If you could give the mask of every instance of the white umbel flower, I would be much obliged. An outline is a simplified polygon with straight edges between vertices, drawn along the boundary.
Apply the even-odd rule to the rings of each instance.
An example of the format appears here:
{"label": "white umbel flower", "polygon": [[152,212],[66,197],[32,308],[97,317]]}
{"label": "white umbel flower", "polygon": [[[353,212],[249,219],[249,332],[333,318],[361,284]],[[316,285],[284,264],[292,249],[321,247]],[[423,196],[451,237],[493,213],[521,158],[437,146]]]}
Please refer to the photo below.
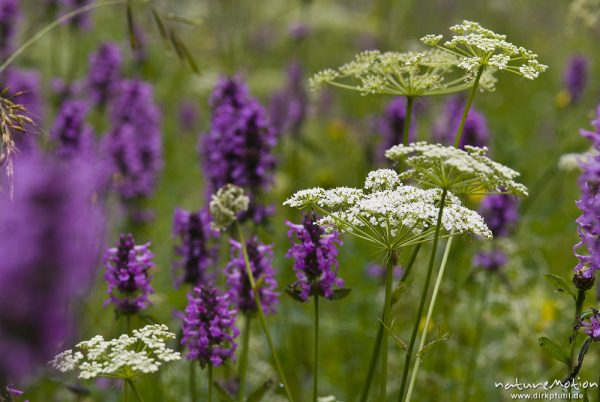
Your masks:
{"label": "white umbel flower", "polygon": [[130,379],[140,375],[157,372],[162,364],[181,359],[180,354],[166,346],[166,341],[175,338],[175,334],[171,333],[166,325],[148,325],[141,329],[133,331],[133,336],[122,335],[117,338],[106,341],[102,336],[96,336],[87,341],[83,341],[76,345],[76,351],[68,350],[57,355],[50,363],[53,367],[62,372],[78,370],[80,379],[89,379],[100,377]]}
{"label": "white umbel flower", "polygon": [[465,150],[439,144],[431,144],[424,142],[417,142],[405,146],[401,144],[388,149],[385,154],[388,159],[405,164],[410,169],[402,174],[402,178],[411,178],[427,188],[442,188],[454,193],[464,195],[497,192],[504,192],[523,196],[527,196],[527,188],[514,180],[520,174],[514,170],[492,160],[486,155],[487,148],[479,148],[465,145]]}
{"label": "white umbel flower", "polygon": [[507,41],[505,35],[498,34],[486,28],[475,22],[465,20],[462,24],[455,25],[449,28],[454,34],[450,39],[441,44],[442,39],[441,35],[427,35],[420,39],[424,44],[435,47],[457,57],[459,67],[465,70],[468,82],[474,80],[477,74],[489,70],[505,70],[522,76],[527,79],[533,80],[548,67],[538,62],[538,55],[522,47],[517,46]]}

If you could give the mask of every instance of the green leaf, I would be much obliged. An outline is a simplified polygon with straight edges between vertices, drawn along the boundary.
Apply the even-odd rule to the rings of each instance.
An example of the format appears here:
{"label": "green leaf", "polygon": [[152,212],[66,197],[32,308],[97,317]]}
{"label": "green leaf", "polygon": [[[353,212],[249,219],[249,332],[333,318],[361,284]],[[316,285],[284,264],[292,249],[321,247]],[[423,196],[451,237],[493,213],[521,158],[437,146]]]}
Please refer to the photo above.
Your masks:
{"label": "green leaf", "polygon": [[236,402],[236,400],[231,396],[229,394],[225,388],[220,384],[216,381],[213,381],[213,385],[217,392],[221,397],[223,399],[228,402]]}
{"label": "green leaf", "polygon": [[166,27],[159,12],[153,7],[152,8],[152,15],[155,23],[158,29],[160,35],[164,42],[167,44],[169,43],[169,35]]}
{"label": "green leaf", "polygon": [[565,280],[559,276],[547,272],[544,276],[559,292],[564,292],[569,294],[575,298],[576,296],[575,290]]}
{"label": "green leaf", "polygon": [[339,289],[335,289],[331,298],[328,299],[330,300],[340,300],[346,297],[351,293],[352,289],[348,288],[343,288]]}
{"label": "green leaf", "polygon": [[391,327],[388,327],[380,318],[379,320],[380,324],[386,329],[388,330],[388,334],[396,343],[402,350],[407,350],[409,345],[405,342],[393,332],[393,328],[395,321],[396,320],[392,320],[391,325]]}
{"label": "green leaf", "polygon": [[561,345],[554,341],[546,337],[540,337],[538,340],[540,346],[550,354],[553,358],[563,363],[568,366],[570,365],[570,359],[569,354],[565,351]]}
{"label": "green leaf", "polygon": [[128,33],[131,48],[136,50],[137,46],[137,42],[135,34],[134,25],[133,13],[131,5],[130,1],[129,3],[128,1],[126,10],[126,14]]}
{"label": "green leaf", "polygon": [[291,298],[295,300],[303,303],[304,301],[300,296],[299,291],[291,286],[292,285],[287,285],[289,286],[286,286],[284,290],[285,290],[286,294],[288,294]]}
{"label": "green leaf", "polygon": [[442,334],[440,330],[438,338],[426,344],[417,354],[421,360],[423,356],[430,351],[432,347],[439,343],[447,341],[449,338],[450,333],[446,332]]}
{"label": "green leaf", "polygon": [[255,391],[250,394],[246,400],[246,402],[257,402],[261,401],[274,384],[273,380],[269,379],[259,386]]}

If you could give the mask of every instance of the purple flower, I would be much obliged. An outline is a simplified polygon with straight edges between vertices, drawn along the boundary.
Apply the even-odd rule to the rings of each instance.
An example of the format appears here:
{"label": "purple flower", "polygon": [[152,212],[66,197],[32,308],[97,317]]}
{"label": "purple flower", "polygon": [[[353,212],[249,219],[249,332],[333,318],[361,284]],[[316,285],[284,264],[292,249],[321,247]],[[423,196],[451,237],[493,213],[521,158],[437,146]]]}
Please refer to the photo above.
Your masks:
{"label": "purple flower", "polygon": [[[256,237],[253,237],[246,242],[246,247],[249,261],[253,277],[256,282],[262,281],[258,291],[260,302],[264,311],[268,314],[275,313],[278,302],[279,294],[276,290],[277,284],[274,270],[272,266],[273,252],[273,246],[259,243]],[[254,296],[246,270],[241,244],[235,241],[230,241],[231,247],[231,260],[225,268],[230,299],[240,312],[247,314],[258,311],[254,298]]]}
{"label": "purple flower", "polygon": [[118,90],[121,79],[122,56],[119,47],[114,43],[108,42],[101,45],[96,52],[91,55],[89,61],[89,70],[87,78],[87,87],[93,103],[97,106],[102,108],[110,101]]}
{"label": "purple flower", "polygon": [[[578,231],[580,240],[573,248],[574,253],[579,261],[574,270],[584,272],[588,277],[592,277],[595,271],[600,269],[600,221],[597,216],[600,216],[600,155],[596,154],[581,162],[582,172],[578,180],[578,184],[581,192],[581,196],[577,203],[578,208],[583,212],[577,219]],[[582,130],[581,135],[593,141],[593,147],[596,152],[600,151],[600,105],[597,109],[598,117],[592,123],[597,131],[590,131]],[[587,254],[581,254],[578,250],[584,246],[587,250]],[[587,270],[581,270],[585,267],[590,268]]]}
{"label": "purple flower", "polygon": [[94,187],[89,164],[76,163],[43,157],[33,149],[28,154],[16,159],[14,199],[11,201],[6,193],[0,195],[0,207],[4,213],[0,214],[0,344],[0,384],[19,381],[33,373],[37,365],[44,366],[72,331],[75,318],[70,303],[74,297],[82,297],[88,291],[95,275],[103,233],[103,220],[101,208],[93,199]]}
{"label": "purple flower", "polygon": [[17,30],[17,26],[21,16],[19,6],[19,0],[0,0],[0,60],[4,60],[9,57],[14,48],[14,41]]}
{"label": "purple flower", "polygon": [[106,269],[104,277],[108,285],[108,291],[109,297],[104,304],[113,303],[119,313],[127,315],[135,314],[151,305],[147,295],[154,293],[150,283],[152,278],[148,271],[155,265],[152,260],[153,256],[149,248],[150,244],[136,245],[132,234],[120,236],[117,247],[107,249],[104,259]]}
{"label": "purple flower", "polygon": [[[369,264],[366,268],[366,272],[369,277],[373,278],[384,279],[386,272],[386,268],[379,264]],[[404,273],[404,269],[400,266],[393,267],[393,277],[398,280],[401,279]]]}
{"label": "purple flower", "polygon": [[338,252],[337,246],[342,244],[338,231],[326,235],[323,228],[315,223],[319,219],[313,214],[306,214],[301,224],[294,224],[288,221],[285,223],[289,227],[288,236],[292,242],[296,241],[288,251],[286,257],[294,259],[294,269],[296,273],[297,282],[292,285],[293,289],[298,291],[299,298],[306,302],[311,295],[317,294],[326,298],[331,298],[335,287],[343,287],[344,281],[337,277],[338,266],[337,257]]}
{"label": "purple flower", "polygon": [[[69,20],[69,24],[73,27],[80,29],[89,29],[91,24],[89,12],[85,12],[77,15]],[[83,7],[92,4],[96,0],[61,0],[66,13]]]}
{"label": "purple flower", "polygon": [[85,121],[88,110],[88,106],[84,101],[72,100],[67,100],[62,104],[50,133],[51,137],[57,142],[57,150],[58,154],[64,157],[71,157],[85,155],[91,151],[93,140],[93,132],[91,128]]}
{"label": "purple flower", "polygon": [[237,344],[233,341],[239,334],[239,330],[235,327],[236,311],[229,308],[228,294],[220,295],[214,287],[207,285],[202,285],[194,288],[188,295],[188,302],[183,319],[183,337],[181,342],[188,351],[187,360],[198,360],[203,368],[207,365],[218,366],[222,364],[228,359],[233,357]]}
{"label": "purple flower", "polygon": [[575,55],[569,59],[563,75],[563,80],[564,86],[570,94],[570,99],[572,103],[577,102],[581,97],[588,81],[589,65],[588,59],[582,55]]}
{"label": "purple flower", "polygon": [[207,192],[208,196],[226,184],[230,183],[246,189],[251,199],[251,205],[246,216],[259,221],[269,212],[262,206],[258,205],[257,198],[271,186],[276,162],[272,152],[276,142],[276,136],[263,108],[256,99],[250,97],[246,86],[238,75],[232,78],[221,78],[214,91],[210,101],[213,110],[210,130],[201,140],[200,149],[204,170],[208,181]]}
{"label": "purple flower", "polygon": [[207,268],[216,261],[217,255],[217,250],[209,245],[210,238],[218,237],[218,232],[212,229],[210,225],[211,216],[207,209],[203,209],[194,213],[177,208],[175,212],[173,224],[173,235],[179,239],[179,243],[175,248],[175,252],[178,257],[177,261],[174,265],[176,271],[182,271],[182,276],[176,281],[179,283],[189,283],[193,285],[203,284],[207,282]]}
{"label": "purple flower", "polygon": [[301,41],[305,39],[310,35],[311,31],[310,27],[307,25],[303,23],[299,22],[292,24],[289,28],[288,32],[290,37],[293,39],[297,41]]}
{"label": "purple flower", "polygon": [[287,71],[287,83],[284,89],[276,93],[272,98],[269,107],[269,114],[271,118],[272,124],[278,137],[284,132],[288,132],[297,137],[300,133],[306,117],[308,105],[308,95],[304,83],[304,72],[300,63],[295,62],[289,65]]}
{"label": "purple flower", "polygon": [[26,108],[28,117],[32,119],[35,124],[40,124],[43,119],[43,102],[41,96],[41,80],[38,72],[31,70],[25,70],[10,68],[3,73],[3,87],[8,89],[8,96],[15,96],[15,102],[21,104]]}
{"label": "purple flower", "polygon": [[[406,99],[403,97],[395,97],[387,106],[383,115],[376,123],[376,131],[382,136],[377,154],[377,159],[381,161],[385,160],[384,154],[386,150],[395,145],[403,143],[406,111]],[[409,131],[409,142],[413,142],[415,139],[415,128],[412,122]]]}
{"label": "purple flower", "polygon": [[121,82],[120,87],[111,106],[111,116],[112,128],[105,139],[105,148],[110,156],[115,177],[115,187],[125,201],[149,197],[154,191],[158,174],[162,166],[162,143],[160,123],[161,119],[160,112],[153,98],[153,90],[150,84],[142,81],[131,80]]}
{"label": "purple flower", "polygon": [[[444,111],[440,118],[434,126],[433,135],[433,140],[446,145],[454,143],[455,138],[464,110],[465,101],[459,96],[453,96],[448,99],[445,105]],[[471,107],[466,119],[459,147],[462,149],[466,145],[481,147],[487,146],[489,138],[489,132],[485,117],[479,112],[475,108]]]}
{"label": "purple flower", "polygon": [[598,310],[593,309],[593,315],[589,317],[587,322],[583,321],[581,323],[581,327],[583,327],[585,332],[589,337],[595,341],[600,340],[600,315]]}
{"label": "purple flower", "polygon": [[494,236],[507,236],[511,227],[518,219],[518,199],[514,196],[503,194],[493,194],[485,197],[482,201],[479,210],[479,212],[483,217],[486,223],[492,232]]}
{"label": "purple flower", "polygon": [[473,258],[473,266],[486,270],[491,271],[496,271],[503,267],[507,262],[507,257],[505,253],[499,250],[494,250],[492,251],[482,251],[476,254]]}
{"label": "purple flower", "polygon": [[198,105],[191,101],[183,101],[179,106],[179,119],[180,125],[184,130],[188,131],[192,131],[197,125],[199,116]]}

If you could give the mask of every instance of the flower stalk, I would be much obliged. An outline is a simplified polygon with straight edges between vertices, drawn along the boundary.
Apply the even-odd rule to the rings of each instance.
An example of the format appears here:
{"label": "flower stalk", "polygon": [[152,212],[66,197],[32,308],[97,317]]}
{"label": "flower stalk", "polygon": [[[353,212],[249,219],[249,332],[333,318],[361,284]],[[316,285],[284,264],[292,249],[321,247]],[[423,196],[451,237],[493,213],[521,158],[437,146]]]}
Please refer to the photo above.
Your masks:
{"label": "flower stalk", "polygon": [[406,147],[407,146],[409,142],[409,133],[411,121],[412,113],[412,109],[414,100],[414,96],[407,96],[406,99],[406,109],[404,123],[403,139],[403,143]]}
{"label": "flower stalk", "polygon": [[319,372],[318,368],[319,348],[319,296],[316,291],[314,294],[314,362],[313,385],[313,402],[317,402],[318,396],[318,378]]}
{"label": "flower stalk", "polygon": [[396,263],[396,256],[393,251],[389,251],[387,258],[385,284],[385,297],[383,313],[383,329],[381,341],[381,367],[380,400],[385,401],[387,393],[387,378],[388,352],[391,317],[391,299],[393,275],[393,270]]}
{"label": "flower stalk", "polygon": [[245,319],[241,353],[239,367],[239,382],[240,380],[238,399],[239,402],[243,402],[245,397],[246,379],[248,361],[249,345],[250,336],[251,330],[251,314],[246,314],[244,319]]}
{"label": "flower stalk", "polygon": [[470,108],[479,85],[479,82],[483,73],[485,69],[485,65],[481,65],[478,70],[472,87],[467,100],[457,132],[455,140],[454,145],[457,149],[459,147],[465,124]]}

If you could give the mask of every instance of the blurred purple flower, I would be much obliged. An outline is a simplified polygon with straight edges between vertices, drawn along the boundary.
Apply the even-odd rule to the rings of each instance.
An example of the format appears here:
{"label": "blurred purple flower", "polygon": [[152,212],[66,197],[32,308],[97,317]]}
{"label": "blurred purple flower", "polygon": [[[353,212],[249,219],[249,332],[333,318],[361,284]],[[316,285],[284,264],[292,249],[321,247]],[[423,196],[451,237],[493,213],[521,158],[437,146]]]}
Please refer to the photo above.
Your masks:
{"label": "blurred purple flower", "polygon": [[[459,96],[453,96],[448,98],[445,104],[444,111],[436,123],[433,130],[433,140],[444,145],[449,145],[454,143],[455,138],[462,116],[465,103],[463,99]],[[463,132],[459,146],[462,149],[465,145],[469,145],[479,147],[487,146],[489,139],[489,132],[485,117],[479,112],[475,108],[471,107],[466,119]]]}
{"label": "blurred purple flower", "polygon": [[18,26],[21,17],[19,5],[19,0],[0,0],[0,60],[4,60],[9,57],[14,49],[14,41]]}
{"label": "blurred purple flower", "polygon": [[490,251],[482,251],[477,253],[473,258],[473,266],[487,270],[492,271],[496,271],[503,267],[507,262],[507,258],[506,254],[502,251],[498,250],[494,250]]}
{"label": "blurred purple flower", "polygon": [[50,135],[57,142],[57,153],[64,157],[71,157],[84,155],[88,155],[92,148],[94,134],[91,128],[85,121],[88,110],[88,106],[85,101],[73,100],[67,100],[61,106],[53,126],[50,131]]}
{"label": "blurred purple flower", "polygon": [[232,78],[220,78],[211,97],[212,117],[210,131],[201,137],[200,150],[205,174],[208,182],[207,191],[208,196],[224,185],[230,183],[246,189],[251,199],[251,204],[246,216],[259,222],[269,213],[269,208],[258,204],[257,200],[262,192],[270,188],[276,163],[273,150],[276,144],[276,136],[264,109],[255,98],[250,97],[248,89],[238,74]]}
{"label": "blurred purple flower", "polygon": [[302,224],[294,224],[288,221],[285,223],[289,227],[288,236],[292,242],[296,241],[287,252],[286,257],[294,259],[294,269],[296,273],[297,281],[291,287],[298,292],[299,298],[305,301],[316,292],[327,299],[333,297],[334,287],[344,287],[343,279],[337,277],[338,266],[337,257],[338,252],[337,247],[341,242],[339,233],[335,231],[326,235],[324,229],[315,223],[318,219],[316,215],[310,213],[305,215]]}
{"label": "blurred purple flower", "polygon": [[108,42],[99,46],[98,50],[90,56],[89,63],[89,70],[86,84],[93,103],[102,109],[113,97],[118,90],[121,79],[122,56],[119,47],[114,43]]}
{"label": "blurred purple flower", "polygon": [[181,342],[188,351],[187,360],[198,360],[202,368],[207,365],[218,366],[222,364],[233,356],[237,346],[234,340],[239,334],[239,330],[235,327],[236,311],[229,308],[228,294],[221,295],[214,287],[207,285],[202,285],[194,288],[188,295],[188,302],[183,319],[183,337]]}
{"label": "blurred purple flower", "polygon": [[83,85],[81,81],[76,81],[69,83],[64,80],[60,78],[55,78],[51,80],[51,90],[54,96],[57,100],[57,104],[62,104],[66,100],[71,98],[75,98],[79,97],[82,93]]}
{"label": "blurred purple flower", "polygon": [[310,36],[311,30],[309,26],[301,22],[297,22],[290,25],[288,32],[290,37],[296,41],[300,41],[304,40]]}
{"label": "blurred purple flower", "polygon": [[[394,146],[403,142],[404,134],[404,128],[406,112],[406,99],[403,97],[395,97],[387,106],[383,115],[376,121],[376,131],[382,136],[377,153],[377,160],[381,161],[385,160],[384,154],[386,150]],[[409,142],[415,142],[415,134],[414,113],[409,131]]]}
{"label": "blurred purple flower", "polygon": [[518,213],[518,199],[514,196],[503,194],[492,194],[483,198],[479,208],[479,212],[483,217],[486,223],[492,232],[494,236],[507,236],[512,225],[517,222],[519,216]]}
{"label": "blurred purple flower", "polygon": [[[254,281],[262,280],[258,292],[261,305],[266,314],[270,314],[275,313],[278,302],[279,294],[276,290],[277,284],[275,277],[275,273],[272,265],[273,253],[273,246],[259,243],[256,237],[253,237],[246,242],[246,247]],[[246,270],[241,244],[235,241],[230,241],[231,247],[231,260],[225,268],[225,272],[227,279],[228,291],[230,300],[239,311],[245,314],[256,312],[257,308],[254,300],[254,296]]]}
{"label": "blurred purple flower", "polygon": [[126,315],[135,314],[146,308],[151,304],[147,297],[153,292],[149,270],[154,266],[153,255],[149,249],[150,243],[136,245],[132,234],[120,236],[119,241],[116,247],[107,249],[104,259],[106,269],[104,277],[108,285],[109,298],[105,301],[105,305],[114,304],[117,312]]}
{"label": "blurred purple flower", "polygon": [[[581,130],[581,135],[592,141],[596,154],[589,157],[580,163],[582,170],[583,170],[578,180],[581,196],[577,203],[578,208],[582,211],[582,215],[577,218],[578,232],[580,240],[573,248],[574,253],[579,261],[574,270],[575,272],[580,271],[589,277],[593,276],[595,271],[600,269],[600,221],[597,216],[600,216],[600,155],[597,153],[600,152],[600,105],[597,108],[597,117],[592,123],[596,131]],[[580,254],[579,249],[585,246],[587,254]]]}
{"label": "blurred purple flower", "polygon": [[570,99],[572,103],[576,103],[581,97],[588,81],[589,69],[589,61],[584,55],[575,55],[568,60],[564,73],[563,78],[564,87],[566,88],[570,95]]}
{"label": "blurred purple flower", "polygon": [[[385,267],[379,264],[369,264],[366,268],[366,272],[369,277],[373,278],[377,278],[377,279],[385,277],[386,269]],[[404,269],[400,266],[396,266],[393,270],[393,277],[398,280],[401,279],[404,273]]]}
{"label": "blurred purple flower", "polygon": [[284,88],[273,95],[269,107],[269,115],[277,136],[280,136],[287,131],[296,137],[299,136],[306,117],[308,105],[308,95],[304,83],[304,73],[301,63],[295,62],[289,65],[287,71],[287,82]]}
{"label": "blurred purple flower", "polygon": [[194,213],[177,208],[175,212],[173,224],[173,234],[179,241],[175,248],[175,252],[178,258],[174,266],[175,272],[182,271],[182,275],[177,279],[176,284],[187,283],[194,285],[199,285],[207,283],[207,268],[216,261],[218,250],[209,244],[210,239],[218,237],[218,232],[214,230],[210,227],[210,214],[206,208]]}
{"label": "blurred purple flower", "polygon": [[103,231],[103,218],[100,206],[93,201],[94,185],[90,165],[44,157],[33,150],[16,160],[14,200],[10,200],[7,194],[0,194],[0,207],[5,212],[0,215],[0,346],[0,384],[19,381],[33,373],[37,365],[43,366],[71,332],[73,328],[74,314],[69,307],[71,299],[84,296],[92,283],[98,261]]}
{"label": "blurred purple flower", "polygon": [[198,106],[195,102],[189,101],[182,101],[179,106],[179,119],[180,125],[184,130],[188,131],[192,131],[197,127],[199,116],[199,110]]}
{"label": "blurred purple flower", "polygon": [[[69,25],[76,28],[85,30],[89,29],[91,25],[90,13],[89,11],[84,13],[79,14],[69,20]],[[91,4],[95,2],[95,0],[61,0],[65,14],[68,12],[78,9]]]}
{"label": "blurred purple flower", "polygon": [[105,148],[111,158],[113,171],[115,175],[115,187],[125,201],[149,197],[154,191],[158,174],[162,166],[162,158],[161,117],[159,109],[154,102],[152,86],[146,82],[134,80],[129,80],[121,82],[114,100],[111,105],[111,118],[112,128],[105,139]]}
{"label": "blurred purple flower", "polygon": [[38,71],[10,68],[4,71],[2,79],[3,83],[3,88],[8,88],[8,94],[15,97],[15,102],[21,104],[26,108],[28,116],[33,120],[35,124],[40,124],[43,119],[43,101],[41,97],[41,79]]}

